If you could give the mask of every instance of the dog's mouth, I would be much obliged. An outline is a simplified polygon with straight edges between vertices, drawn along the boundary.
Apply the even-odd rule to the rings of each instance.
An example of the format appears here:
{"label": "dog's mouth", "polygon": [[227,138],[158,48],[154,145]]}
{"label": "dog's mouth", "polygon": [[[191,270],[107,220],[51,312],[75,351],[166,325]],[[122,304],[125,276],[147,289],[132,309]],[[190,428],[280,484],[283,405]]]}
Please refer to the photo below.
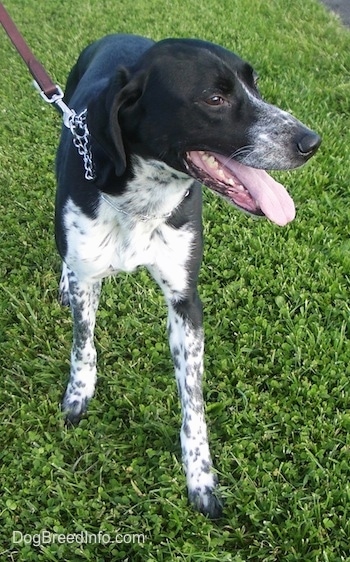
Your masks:
{"label": "dog's mouth", "polygon": [[295,218],[295,208],[294,203],[284,187],[270,176],[265,170],[249,167],[217,153],[201,151],[191,151],[186,153],[186,166],[189,174],[242,210],[255,215],[264,215],[277,225],[284,226]]}

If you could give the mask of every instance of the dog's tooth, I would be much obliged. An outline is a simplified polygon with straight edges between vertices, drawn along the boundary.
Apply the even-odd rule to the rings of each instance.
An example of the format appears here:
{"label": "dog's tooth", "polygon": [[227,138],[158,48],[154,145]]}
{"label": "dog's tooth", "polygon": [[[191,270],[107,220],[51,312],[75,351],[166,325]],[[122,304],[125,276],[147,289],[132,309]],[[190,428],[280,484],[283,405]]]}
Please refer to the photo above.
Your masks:
{"label": "dog's tooth", "polygon": [[232,178],[228,178],[227,183],[231,186],[235,186],[235,183],[233,179]]}
{"label": "dog's tooth", "polygon": [[221,169],[219,169],[218,172],[218,174],[217,174],[219,178],[226,181],[226,179],[227,179],[225,174],[223,170]]}
{"label": "dog's tooth", "polygon": [[243,185],[241,184],[236,184],[236,186],[235,186],[238,191],[243,192],[245,189]]}
{"label": "dog's tooth", "polygon": [[210,168],[217,169],[218,169],[218,163],[216,159],[212,156],[209,156],[208,161],[207,159],[207,164],[208,164]]}

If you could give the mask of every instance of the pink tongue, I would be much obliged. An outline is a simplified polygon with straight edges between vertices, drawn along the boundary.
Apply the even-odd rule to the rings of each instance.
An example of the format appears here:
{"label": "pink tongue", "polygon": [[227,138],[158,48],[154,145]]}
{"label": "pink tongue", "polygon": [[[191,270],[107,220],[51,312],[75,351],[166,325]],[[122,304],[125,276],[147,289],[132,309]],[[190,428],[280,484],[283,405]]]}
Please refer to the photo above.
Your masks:
{"label": "pink tongue", "polygon": [[257,202],[260,208],[269,219],[280,226],[284,226],[295,218],[295,207],[292,199],[287,192],[283,185],[274,180],[268,173],[263,170],[248,167],[233,160],[229,160],[218,154],[214,154],[215,158],[234,174],[251,195]]}

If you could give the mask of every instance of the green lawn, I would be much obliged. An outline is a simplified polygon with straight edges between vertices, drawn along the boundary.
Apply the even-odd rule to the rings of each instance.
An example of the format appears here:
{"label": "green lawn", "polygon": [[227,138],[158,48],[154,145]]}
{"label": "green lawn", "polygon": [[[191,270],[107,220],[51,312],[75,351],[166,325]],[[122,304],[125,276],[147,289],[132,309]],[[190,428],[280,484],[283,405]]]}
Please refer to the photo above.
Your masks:
{"label": "green lawn", "polygon": [[[286,228],[246,217],[205,190],[205,253],[199,286],[205,308],[206,358],[205,390],[211,446],[225,501],[224,519],[214,523],[188,506],[179,448],[179,406],[165,330],[166,312],[161,295],[144,271],[105,282],[96,333],[99,362],[99,385],[88,415],[76,429],[66,430],[58,407],[68,377],[71,331],[70,310],[61,309],[56,299],[60,264],[53,237],[54,191],[54,159],[61,119],[31,88],[29,74],[4,33],[0,30],[0,205],[2,240],[0,247],[0,354],[1,378],[0,489],[0,560],[13,561],[232,561],[335,562],[349,560],[350,502],[349,274],[350,270],[349,213],[350,155],[350,33],[315,0],[190,0],[118,0],[54,1],[6,0],[5,4],[41,61],[61,86],[82,47],[102,35],[116,31],[138,33],[158,39],[170,36],[195,36],[223,44],[253,63],[260,76],[260,89],[267,99],[290,111],[324,137],[320,152],[302,170],[277,174],[293,196],[297,207],[297,219]],[[99,544],[60,543],[60,539],[36,546],[35,534],[44,533],[101,533]],[[117,534],[124,534],[124,542],[102,544]],[[132,534],[144,534],[142,544]],[[27,535],[21,544],[11,540]]]}

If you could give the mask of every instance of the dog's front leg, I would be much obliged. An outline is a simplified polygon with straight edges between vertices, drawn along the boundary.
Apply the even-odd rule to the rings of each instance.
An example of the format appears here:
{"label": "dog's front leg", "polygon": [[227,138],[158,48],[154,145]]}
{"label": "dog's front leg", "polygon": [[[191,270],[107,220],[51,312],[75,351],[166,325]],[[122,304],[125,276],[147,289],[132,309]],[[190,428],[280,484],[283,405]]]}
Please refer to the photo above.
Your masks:
{"label": "dog's front leg", "polygon": [[[80,281],[74,273],[64,266],[63,274],[67,276],[66,286],[69,292],[69,301],[73,318],[73,342],[71,354],[71,364],[70,377],[63,401],[62,408],[66,416],[66,421],[76,424],[86,409],[89,401],[94,393],[96,381],[96,352],[94,344],[94,332],[96,313],[98,307],[101,285],[101,281]],[[61,286],[65,284],[61,281]]]}
{"label": "dog's front leg", "polygon": [[169,302],[168,326],[169,342],[174,362],[177,384],[180,397],[182,412],[181,442],[183,462],[186,474],[189,498],[197,510],[212,518],[216,518],[221,515],[222,507],[221,502],[215,494],[217,479],[212,470],[212,462],[208,443],[207,430],[205,419],[202,388],[204,337],[202,325],[202,319],[201,304],[197,292],[193,297],[179,303]]}

